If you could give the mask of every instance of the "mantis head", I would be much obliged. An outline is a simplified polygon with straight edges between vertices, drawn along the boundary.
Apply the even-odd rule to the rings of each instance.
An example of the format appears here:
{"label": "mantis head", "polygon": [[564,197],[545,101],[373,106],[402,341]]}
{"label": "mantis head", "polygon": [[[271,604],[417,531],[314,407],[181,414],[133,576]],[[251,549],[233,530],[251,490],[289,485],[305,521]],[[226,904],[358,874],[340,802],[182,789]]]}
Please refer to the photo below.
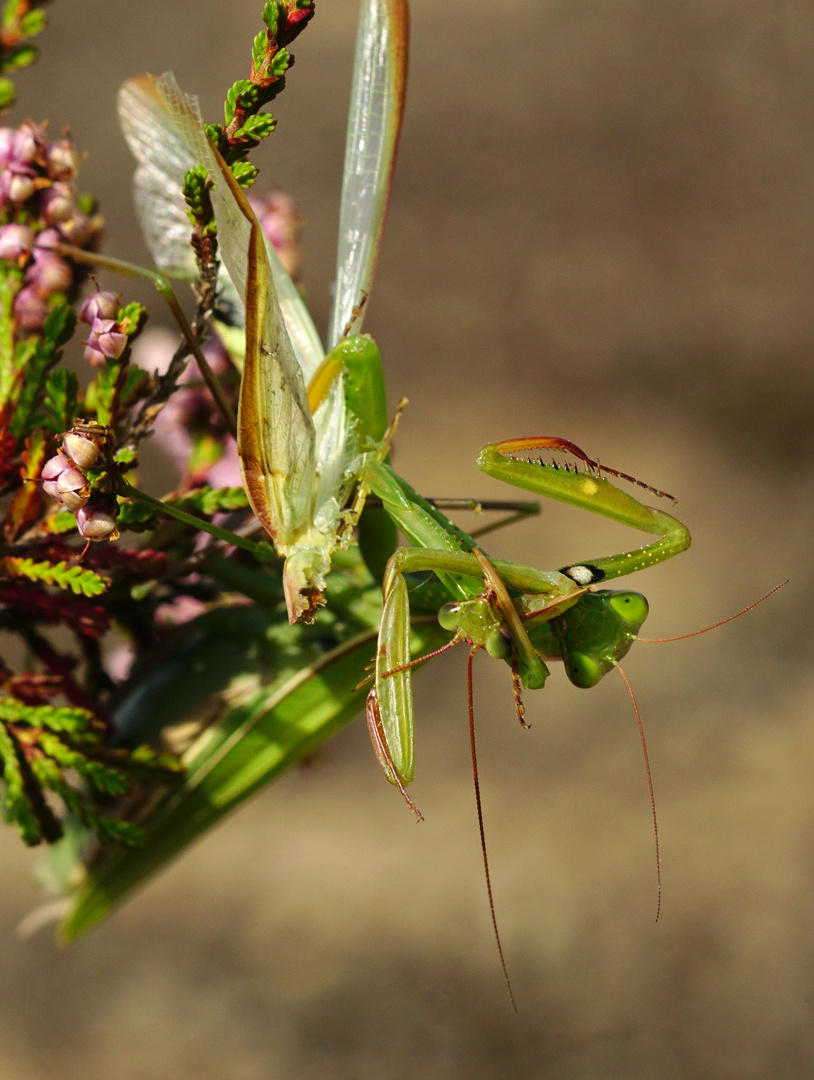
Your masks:
{"label": "mantis head", "polygon": [[629,591],[598,590],[584,594],[579,601],[549,624],[570,681],[579,688],[592,688],[627,654],[649,612],[649,606],[645,596]]}

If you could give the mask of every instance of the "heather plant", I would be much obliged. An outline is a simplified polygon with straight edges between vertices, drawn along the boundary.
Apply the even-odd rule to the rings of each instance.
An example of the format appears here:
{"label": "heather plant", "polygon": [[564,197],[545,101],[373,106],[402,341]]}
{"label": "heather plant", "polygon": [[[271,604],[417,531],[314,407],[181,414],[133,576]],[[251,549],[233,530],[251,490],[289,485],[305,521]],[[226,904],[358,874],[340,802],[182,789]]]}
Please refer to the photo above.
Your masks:
{"label": "heather plant", "polygon": [[[196,318],[162,372],[133,364],[133,347],[146,324],[147,310],[93,284],[91,267],[107,262],[100,253],[103,222],[92,198],[78,188],[79,153],[67,132],[51,140],[45,126],[26,121],[17,128],[0,128],[0,481],[1,488],[0,617],[7,641],[17,639],[0,663],[0,769],[3,779],[3,814],[28,844],[57,843],[67,833],[104,844],[143,845],[146,832],[134,822],[184,771],[165,729],[188,714],[187,700],[174,718],[166,693],[167,722],[119,724],[132,687],[142,684],[144,666],[179,639],[179,625],[223,607],[264,642],[280,596],[264,563],[247,556],[246,564],[224,558],[225,544],[200,530],[246,508],[234,451],[234,398],[238,375],[230,355],[210,328],[216,301],[217,245],[213,221],[207,220],[205,180],[190,174],[191,242],[200,269]],[[266,4],[265,25],[254,46],[252,75],[231,89],[227,106],[232,120],[218,129],[236,173],[248,187],[257,175],[246,156],[276,126],[272,116],[259,111],[284,88],[290,43],[313,15],[313,3]],[[162,504],[136,497],[140,446],[152,435],[184,466],[177,492],[166,500],[189,527],[166,518]],[[292,273],[296,271],[298,215],[291,198],[278,191],[257,199],[258,213]],[[0,57],[5,72],[36,58],[23,40],[45,25],[39,5],[7,4]],[[65,363],[65,349],[81,337],[84,361],[74,370]],[[224,533],[266,561],[274,558],[270,548]],[[2,80],[3,107],[14,100],[12,83]],[[309,643],[293,635],[287,648],[309,652]],[[211,689],[228,685],[228,670],[213,678]],[[198,355],[199,372],[188,366],[191,353]],[[208,395],[199,370],[217,391]],[[123,679],[134,660],[139,673]],[[230,485],[207,482],[220,474]]]}
{"label": "heather plant", "polygon": [[[107,258],[102,251],[102,217],[76,184],[80,155],[67,133],[49,142],[44,125],[0,129],[0,406],[1,488],[0,617],[9,647],[0,667],[0,761],[4,815],[28,844],[50,845],[40,878],[70,900],[61,935],[68,940],[99,922],[129,892],[244,799],[305,756],[363,708],[366,673],[381,621],[381,575],[396,533],[373,508],[359,525],[390,548],[362,559],[354,539],[366,488],[354,516],[340,506],[354,487],[353,476],[333,478],[344,494],[327,498],[335,539],[319,580],[332,602],[313,623],[322,595],[304,600],[295,619],[284,573],[285,555],[261,530],[249,504],[238,460],[237,407],[255,307],[272,287],[241,295],[241,272],[220,262],[244,240],[212,207],[233,182],[239,193],[251,189],[258,174],[248,155],[277,125],[267,106],[285,88],[293,59],[289,47],[314,16],[314,0],[269,0],[250,51],[249,73],[226,93],[223,123],[200,128],[229,176],[223,183],[203,150],[178,152],[182,137],[155,99],[154,83],[134,79],[121,90],[123,128],[137,159],[135,198],[158,272]],[[355,123],[365,129],[382,96],[368,97],[371,69],[392,81],[394,46],[401,51],[386,137],[374,140],[373,154],[385,162],[378,176],[351,179],[369,186],[368,212],[375,224],[360,227],[361,245],[344,222],[345,246],[368,291],[384,217],[403,101],[406,3],[364,3],[357,54]],[[308,315],[296,285],[300,216],[290,195],[251,192],[250,216],[265,235],[282,304],[302,322]],[[171,356],[160,355],[145,328],[147,310],[121,293],[100,290],[92,276],[94,266],[150,279],[177,319],[182,340]],[[150,438],[181,468],[177,488],[158,501],[141,489],[140,450]],[[352,438],[356,463],[369,460],[350,419],[337,427],[335,416],[327,426],[340,453]],[[413,648],[431,648],[447,638],[438,623],[425,617],[414,620]],[[191,280],[196,314],[187,322],[169,277]],[[77,365],[64,362],[76,345],[84,349]],[[360,305],[358,286],[343,324]],[[337,404],[336,390],[319,391]]]}

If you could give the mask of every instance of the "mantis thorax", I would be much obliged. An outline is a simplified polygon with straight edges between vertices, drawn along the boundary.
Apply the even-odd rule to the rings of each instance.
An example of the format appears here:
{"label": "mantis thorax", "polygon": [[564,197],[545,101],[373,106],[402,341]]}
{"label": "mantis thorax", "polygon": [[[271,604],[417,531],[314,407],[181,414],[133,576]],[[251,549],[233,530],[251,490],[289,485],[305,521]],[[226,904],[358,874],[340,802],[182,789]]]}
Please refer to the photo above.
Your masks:
{"label": "mantis thorax", "polygon": [[474,649],[483,648],[492,656],[499,659],[509,659],[512,654],[512,640],[509,632],[500,616],[487,598],[481,596],[457,603],[448,603],[441,607],[438,613],[438,621],[443,628],[453,632],[458,640],[468,640]]}

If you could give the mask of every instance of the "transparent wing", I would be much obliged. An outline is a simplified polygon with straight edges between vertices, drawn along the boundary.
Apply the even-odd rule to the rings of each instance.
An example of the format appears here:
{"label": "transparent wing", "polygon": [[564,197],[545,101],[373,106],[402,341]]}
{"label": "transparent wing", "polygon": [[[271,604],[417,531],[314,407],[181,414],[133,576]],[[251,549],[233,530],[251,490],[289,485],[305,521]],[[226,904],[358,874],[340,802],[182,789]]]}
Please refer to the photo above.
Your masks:
{"label": "transparent wing", "polygon": [[[139,165],[134,178],[134,194],[143,234],[156,265],[173,277],[194,278],[198,274],[190,243],[191,227],[182,196],[183,176],[197,161],[185,136],[156,94],[152,80],[147,75],[127,81],[120,90],[118,102],[120,125],[130,148]],[[267,241],[267,253],[280,307],[304,376],[308,380],[324,358],[324,351],[314,324],[298,290],[285,270],[272,244]]]}
{"label": "transparent wing", "polygon": [[314,430],[302,373],[278,304],[262,230],[246,198],[227,167],[208,141],[194,97],[183,95],[171,73],[155,81],[155,90],[184,140],[215,182],[211,194],[218,230],[219,253],[246,308],[246,348],[240,394],[238,444],[247,490],[254,511],[280,547],[286,546],[310,517],[314,480]]}
{"label": "transparent wing", "polygon": [[336,296],[329,329],[328,345],[331,349],[343,335],[345,328],[359,333],[363,316],[360,306],[370,291],[383,230],[392,182],[405,99],[409,21],[408,0],[363,0],[357,38],[342,191],[336,277]]}
{"label": "transparent wing", "polygon": [[121,129],[138,164],[134,179],[134,194],[139,218],[146,243],[156,265],[171,276],[189,278],[197,277],[195,258],[190,245],[191,225],[186,213],[181,192],[185,173],[195,164],[196,159],[157,98],[148,77],[141,77],[124,82],[118,97],[118,112]]}
{"label": "transparent wing", "polygon": [[325,353],[319,336],[307,308],[297,287],[285,269],[276,250],[265,236],[266,250],[279,305],[294,346],[297,358],[307,383],[324,359]]}

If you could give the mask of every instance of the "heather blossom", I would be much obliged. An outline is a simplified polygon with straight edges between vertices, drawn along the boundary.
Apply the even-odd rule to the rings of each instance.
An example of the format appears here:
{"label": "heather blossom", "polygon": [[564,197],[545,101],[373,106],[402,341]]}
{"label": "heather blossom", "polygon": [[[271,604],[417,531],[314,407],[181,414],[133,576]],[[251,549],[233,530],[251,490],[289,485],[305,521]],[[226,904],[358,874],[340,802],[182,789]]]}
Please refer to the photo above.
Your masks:
{"label": "heather blossom", "polygon": [[[67,134],[49,144],[44,126],[27,121],[16,129],[0,127],[0,273],[11,286],[17,334],[27,335],[39,331],[58,296],[74,297],[86,272],[50,249],[61,243],[93,248],[100,234],[101,219],[89,212],[89,204],[77,195],[73,182],[76,173],[77,155]],[[11,264],[18,273],[3,269],[3,262]]]}
{"label": "heather blossom", "polygon": [[[115,540],[119,536],[116,526],[117,504],[115,495],[111,495],[109,474],[114,467],[110,457],[111,437],[109,430],[98,425],[86,425],[78,420],[76,426],[63,436],[61,449],[45,463],[41,472],[42,487],[45,493],[75,514],[79,533],[89,541]],[[89,476],[87,470],[97,470]]]}
{"label": "heather blossom", "polygon": [[80,468],[98,468],[103,464],[105,456],[104,447],[99,445],[99,439],[95,440],[86,435],[71,431],[63,437],[62,451]]}
{"label": "heather blossom", "polygon": [[34,243],[34,234],[31,228],[26,225],[15,223],[0,226],[0,258],[14,262],[18,262],[24,265],[31,253]]}
{"label": "heather blossom", "polygon": [[122,296],[108,291],[97,291],[87,298],[80,307],[79,320],[91,325],[98,319],[115,319],[120,309]]}
{"label": "heather blossom", "polygon": [[[223,418],[203,385],[196,367],[190,364],[180,378],[179,386],[156,419],[154,426],[155,441],[176,466],[181,478],[180,489],[185,490],[206,484],[216,487],[232,487],[241,485],[242,481],[234,436],[227,430]],[[177,342],[175,336],[163,330],[155,329],[146,332],[139,340],[133,356],[134,363],[147,370],[162,373],[166,370]],[[223,379],[234,372],[233,362],[218,336],[214,334],[203,347],[203,352],[214,374]]]}
{"label": "heather blossom", "polygon": [[119,534],[116,524],[117,506],[115,497],[107,496],[102,496],[91,501],[76,512],[77,525],[80,534],[89,541],[97,541],[116,540]]}
{"label": "heather blossom", "polygon": [[302,254],[299,244],[299,237],[302,230],[303,220],[295,201],[290,195],[279,189],[274,189],[263,195],[249,195],[249,201],[265,234],[276,250],[289,276],[297,281],[302,261]]}
{"label": "heather blossom", "polygon": [[85,358],[93,365],[104,364],[106,358],[115,359],[121,357],[128,343],[128,336],[123,330],[123,324],[113,319],[95,318],[92,323],[90,336],[86,342]]}

